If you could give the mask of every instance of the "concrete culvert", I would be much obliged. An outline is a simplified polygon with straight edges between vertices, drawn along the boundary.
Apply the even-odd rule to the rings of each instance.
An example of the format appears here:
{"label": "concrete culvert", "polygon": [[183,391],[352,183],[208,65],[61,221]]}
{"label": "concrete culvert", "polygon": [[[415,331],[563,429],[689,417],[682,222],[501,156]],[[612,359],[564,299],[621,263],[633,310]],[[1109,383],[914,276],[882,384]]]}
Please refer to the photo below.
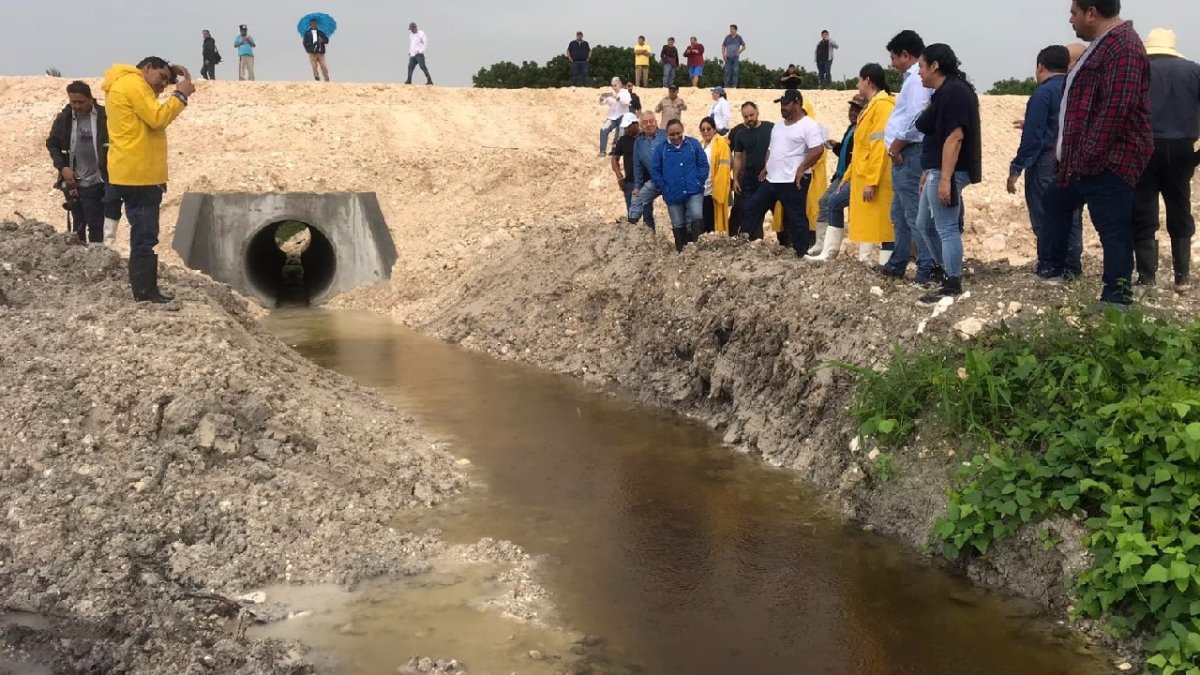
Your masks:
{"label": "concrete culvert", "polygon": [[183,196],[173,245],[187,266],[205,273],[268,306],[322,303],[335,295],[363,285],[388,281],[397,257],[394,244],[374,193],[286,193],[264,194],[228,193],[188,193]]}
{"label": "concrete culvert", "polygon": [[290,220],[272,224],[262,229],[250,239],[244,259],[246,281],[255,288],[259,297],[275,298],[275,306],[302,306],[310,304],[313,298],[323,296],[334,279],[337,266],[337,257],[329,240],[319,229],[301,221]]}

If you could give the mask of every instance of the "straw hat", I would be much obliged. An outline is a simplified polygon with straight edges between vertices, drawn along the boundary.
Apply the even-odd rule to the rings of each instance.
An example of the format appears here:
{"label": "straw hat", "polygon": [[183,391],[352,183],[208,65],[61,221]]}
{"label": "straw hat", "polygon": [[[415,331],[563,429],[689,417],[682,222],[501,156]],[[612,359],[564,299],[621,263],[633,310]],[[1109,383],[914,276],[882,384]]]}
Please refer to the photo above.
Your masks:
{"label": "straw hat", "polygon": [[1164,55],[1178,57],[1184,56],[1177,49],[1177,41],[1175,31],[1162,28],[1155,28],[1150,31],[1144,42],[1146,50],[1149,55]]}

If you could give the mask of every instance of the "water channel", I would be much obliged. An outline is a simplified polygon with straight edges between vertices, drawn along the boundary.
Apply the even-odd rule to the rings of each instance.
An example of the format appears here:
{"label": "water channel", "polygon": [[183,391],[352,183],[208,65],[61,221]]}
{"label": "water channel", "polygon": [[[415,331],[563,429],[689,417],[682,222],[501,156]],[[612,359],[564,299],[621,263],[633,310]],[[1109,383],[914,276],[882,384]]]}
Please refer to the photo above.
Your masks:
{"label": "water channel", "polygon": [[[543,561],[541,571],[564,626],[605,638],[611,672],[691,675],[792,673],[842,675],[1076,675],[1114,672],[1112,667],[1030,606],[979,591],[896,544],[840,521],[793,476],[732,452],[705,426],[590,390],[572,379],[496,360],[421,336],[373,314],[287,309],[268,316],[265,326],[312,361],[357,380],[417,419],[426,432],[449,440],[486,487],[436,511],[435,522],[406,523],[411,526],[437,525],[452,542],[469,543],[484,537],[512,540]],[[416,626],[403,601],[371,600],[371,625]],[[293,634],[327,650],[361,653],[371,650],[371,634],[353,643]],[[470,673],[537,672],[514,668],[510,662],[485,663],[467,660]],[[359,660],[342,672],[382,672],[384,661]],[[485,628],[463,627],[485,639]]]}

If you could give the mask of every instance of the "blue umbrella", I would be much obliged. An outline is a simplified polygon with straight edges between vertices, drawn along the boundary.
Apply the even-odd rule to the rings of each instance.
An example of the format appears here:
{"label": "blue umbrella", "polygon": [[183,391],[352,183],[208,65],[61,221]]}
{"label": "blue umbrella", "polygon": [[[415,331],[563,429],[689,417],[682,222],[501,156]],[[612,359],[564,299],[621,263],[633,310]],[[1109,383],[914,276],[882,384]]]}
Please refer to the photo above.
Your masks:
{"label": "blue umbrella", "polygon": [[303,35],[309,31],[310,27],[310,21],[315,19],[319,30],[331,38],[337,29],[337,24],[333,17],[325,13],[315,12],[308,14],[301,18],[297,26],[298,34]]}

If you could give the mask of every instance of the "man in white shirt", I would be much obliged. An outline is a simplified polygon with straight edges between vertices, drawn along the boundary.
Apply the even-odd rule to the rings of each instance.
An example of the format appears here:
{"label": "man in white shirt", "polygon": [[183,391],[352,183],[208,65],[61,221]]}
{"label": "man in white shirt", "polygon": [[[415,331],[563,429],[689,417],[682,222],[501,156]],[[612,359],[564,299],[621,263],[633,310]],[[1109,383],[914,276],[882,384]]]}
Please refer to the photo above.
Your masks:
{"label": "man in white shirt", "polygon": [[409,61],[408,66],[406,84],[412,84],[412,77],[415,69],[419,66],[426,77],[428,85],[434,85],[425,63],[425,52],[427,48],[427,40],[425,32],[418,29],[418,25],[414,22],[409,24],[410,36]]}
{"label": "man in white shirt", "polygon": [[935,262],[922,236],[915,234],[920,194],[919,186],[921,176],[920,159],[924,137],[915,127],[916,118],[929,106],[934,91],[923,86],[919,73],[919,59],[926,45],[920,35],[911,30],[905,30],[896,35],[887,45],[893,68],[904,74],[904,81],[885,130],[884,141],[892,161],[893,200],[891,207],[891,218],[894,230],[895,248],[888,262],[877,269],[883,276],[900,279],[905,276],[914,242],[917,250],[917,271],[913,282],[919,285],[934,284],[940,286],[941,278],[935,278]]}
{"label": "man in white shirt", "polygon": [[798,256],[803,257],[812,244],[806,205],[808,191],[812,178],[812,168],[820,160],[825,148],[825,133],[817,122],[807,116],[803,108],[803,96],[799,90],[788,90],[775,102],[780,103],[782,119],[772,129],[765,167],[758,177],[763,181],[747,205],[740,230],[748,232],[751,239],[761,239],[764,216],[778,202],[782,204],[785,228],[792,246]]}
{"label": "man in white shirt", "polygon": [[[608,109],[605,123],[600,130],[600,155],[606,157],[609,153],[607,140],[611,133],[619,130],[621,121],[625,114],[630,112],[631,96],[629,90],[624,87],[620,77],[613,77],[611,81],[612,90],[599,97],[598,105],[606,105]],[[614,148],[617,143],[614,139]]]}

